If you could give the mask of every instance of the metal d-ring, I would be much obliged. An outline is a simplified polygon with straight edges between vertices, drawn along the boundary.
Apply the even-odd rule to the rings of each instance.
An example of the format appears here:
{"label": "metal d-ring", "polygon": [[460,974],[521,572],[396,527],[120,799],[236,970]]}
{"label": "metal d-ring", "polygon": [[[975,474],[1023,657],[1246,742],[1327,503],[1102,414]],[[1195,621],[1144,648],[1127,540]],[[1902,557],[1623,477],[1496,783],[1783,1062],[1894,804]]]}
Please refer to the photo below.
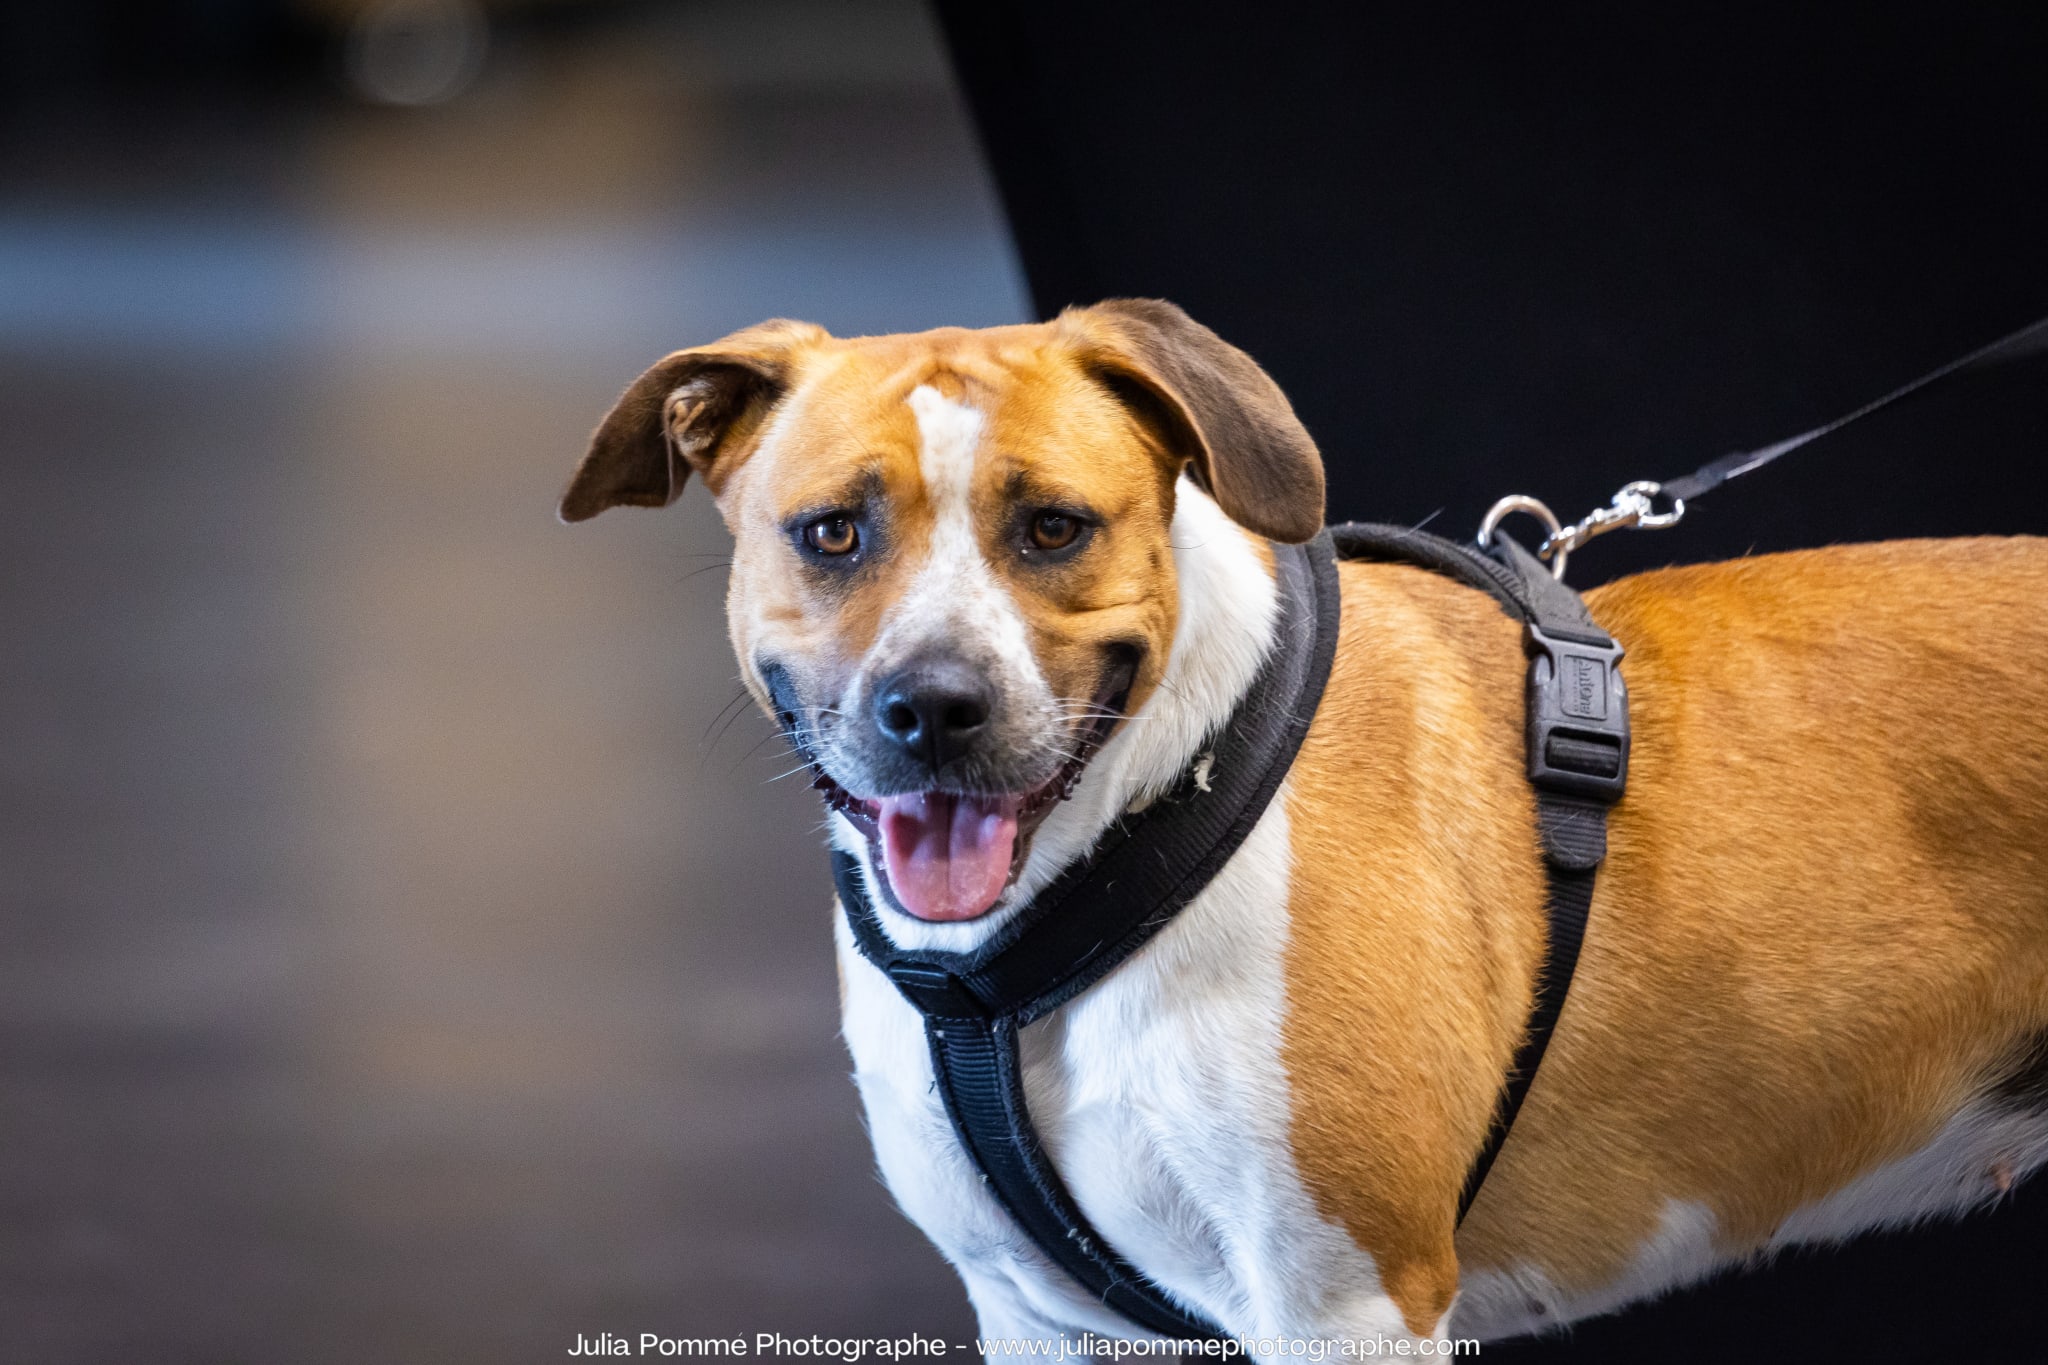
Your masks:
{"label": "metal d-ring", "polygon": [[1518,512],[1532,516],[1542,522],[1547,532],[1546,545],[1556,547],[1550,557],[1550,566],[1554,579],[1563,580],[1569,548],[1559,543],[1563,528],[1558,518],[1543,502],[1531,496],[1516,494],[1502,497],[1490,507],[1482,519],[1476,538],[1481,549],[1489,549],[1497,526],[1506,516]]}

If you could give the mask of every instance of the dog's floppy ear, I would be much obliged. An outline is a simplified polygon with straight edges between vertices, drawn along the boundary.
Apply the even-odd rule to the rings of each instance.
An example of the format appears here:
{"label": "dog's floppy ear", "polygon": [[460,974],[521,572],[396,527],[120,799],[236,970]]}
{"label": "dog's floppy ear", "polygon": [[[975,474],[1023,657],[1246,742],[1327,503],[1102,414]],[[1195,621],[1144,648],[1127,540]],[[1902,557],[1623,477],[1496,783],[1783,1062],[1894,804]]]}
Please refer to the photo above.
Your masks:
{"label": "dog's floppy ear", "polygon": [[1186,461],[1223,510],[1246,529],[1278,541],[1300,543],[1315,536],[1324,520],[1324,475],[1319,450],[1280,389],[1249,355],[1229,344],[1174,305],[1160,300],[1118,299],[1064,312],[1059,323],[1080,335],[1082,362],[1157,430],[1170,456]]}
{"label": "dog's floppy ear", "polygon": [[675,352],[654,364],[628,387],[598,427],[560,503],[560,517],[576,523],[617,505],[665,507],[680,496],[690,470],[696,470],[715,494],[722,482],[721,464],[746,443],[790,384],[798,351],[828,336],[814,325],[777,319],[739,331],[706,346]]}

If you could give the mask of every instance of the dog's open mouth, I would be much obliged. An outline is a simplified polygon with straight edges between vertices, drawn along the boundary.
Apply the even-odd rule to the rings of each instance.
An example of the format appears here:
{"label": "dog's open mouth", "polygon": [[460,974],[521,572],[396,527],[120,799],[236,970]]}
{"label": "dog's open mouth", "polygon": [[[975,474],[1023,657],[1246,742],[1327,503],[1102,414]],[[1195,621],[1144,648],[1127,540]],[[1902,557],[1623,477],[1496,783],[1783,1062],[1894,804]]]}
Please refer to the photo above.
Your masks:
{"label": "dog's open mouth", "polygon": [[917,918],[935,922],[969,921],[990,912],[1023,867],[1033,833],[1056,805],[1071,796],[1089,762],[1122,716],[1131,685],[1131,669],[1119,669],[1110,689],[1090,707],[1088,724],[1068,742],[1068,758],[1049,779],[1027,792],[985,793],[933,790],[864,798],[850,793],[813,761],[813,783],[831,809],[841,812],[867,837],[872,865],[883,872],[881,892],[894,907]]}

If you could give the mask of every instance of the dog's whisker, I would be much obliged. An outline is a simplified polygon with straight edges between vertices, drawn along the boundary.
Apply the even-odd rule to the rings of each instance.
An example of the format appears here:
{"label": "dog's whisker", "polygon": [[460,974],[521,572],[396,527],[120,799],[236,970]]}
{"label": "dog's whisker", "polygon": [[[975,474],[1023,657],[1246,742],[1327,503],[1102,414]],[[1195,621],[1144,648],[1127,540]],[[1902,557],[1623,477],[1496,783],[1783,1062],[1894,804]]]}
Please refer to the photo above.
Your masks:
{"label": "dog's whisker", "polygon": [[708,752],[714,750],[716,746],[742,717],[747,714],[747,708],[742,706],[733,710],[720,727],[717,733],[706,747]]}
{"label": "dog's whisker", "polygon": [[787,739],[780,730],[772,730],[754,743],[727,771],[728,778],[736,773],[742,765],[755,756],[763,746],[772,741]]}
{"label": "dog's whisker", "polygon": [[675,581],[678,585],[689,582],[701,574],[714,571],[722,568],[729,569],[732,561],[728,560],[723,563],[717,563],[700,566],[686,573]]}
{"label": "dog's whisker", "polygon": [[700,745],[717,743],[711,733],[716,726],[721,737],[739,713],[749,695],[743,686],[735,695],[722,705],[705,727],[700,737]]}

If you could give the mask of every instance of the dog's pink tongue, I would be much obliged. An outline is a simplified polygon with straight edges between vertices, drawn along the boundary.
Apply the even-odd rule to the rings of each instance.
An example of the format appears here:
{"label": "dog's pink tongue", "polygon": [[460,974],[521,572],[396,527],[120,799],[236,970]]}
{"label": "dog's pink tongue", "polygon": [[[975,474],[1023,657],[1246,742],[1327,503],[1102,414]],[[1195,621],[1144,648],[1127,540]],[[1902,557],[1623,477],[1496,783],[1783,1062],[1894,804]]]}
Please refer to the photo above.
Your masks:
{"label": "dog's pink tongue", "polygon": [[1014,796],[983,798],[933,792],[880,798],[878,821],[887,876],[897,901],[914,916],[931,921],[967,920],[989,911],[1006,884],[1015,847],[1020,799]]}

